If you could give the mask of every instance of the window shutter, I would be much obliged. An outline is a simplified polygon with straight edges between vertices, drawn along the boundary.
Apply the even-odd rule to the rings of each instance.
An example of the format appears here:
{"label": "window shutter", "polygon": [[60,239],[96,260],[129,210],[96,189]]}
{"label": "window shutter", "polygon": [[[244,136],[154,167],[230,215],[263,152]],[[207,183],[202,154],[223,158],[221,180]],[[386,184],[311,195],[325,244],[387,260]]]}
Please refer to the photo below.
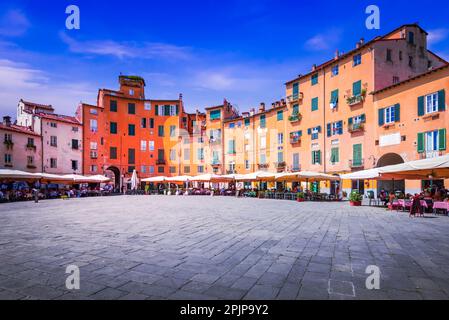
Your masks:
{"label": "window shutter", "polygon": [[176,115],[179,115],[179,105],[176,105]]}
{"label": "window shutter", "polygon": [[384,109],[382,108],[378,110],[378,122],[379,126],[383,126],[384,124]]}
{"label": "window shutter", "polygon": [[321,133],[321,126],[319,126],[317,127],[318,133]]}
{"label": "window shutter", "polygon": [[419,98],[418,96],[418,116],[423,116],[424,114],[424,96],[420,96]]}
{"label": "window shutter", "polygon": [[439,132],[439,150],[441,151],[446,150],[446,129],[440,129]]}
{"label": "window shutter", "polygon": [[395,107],[395,122],[400,122],[400,104],[396,104],[394,107]]}
{"label": "window shutter", "polygon": [[332,133],[331,132],[331,125],[329,122],[327,125],[327,137],[331,137]]}
{"label": "window shutter", "polygon": [[358,81],[353,83],[353,94],[354,96],[358,96],[361,95],[361,81]]}
{"label": "window shutter", "polygon": [[337,130],[339,130],[339,134],[342,135],[343,133],[343,121],[339,121],[338,126],[339,129]]}
{"label": "window shutter", "polygon": [[315,164],[315,151],[312,151],[311,156],[312,160],[312,164]]}
{"label": "window shutter", "polygon": [[361,118],[362,123],[365,123],[366,121],[366,116],[367,115],[363,114],[362,113]]}
{"label": "window shutter", "polygon": [[424,151],[424,133],[418,133],[417,140],[417,152],[419,153],[423,153]]}
{"label": "window shutter", "polygon": [[159,111],[159,107],[157,104],[155,107],[155,115],[157,116]]}
{"label": "window shutter", "polygon": [[316,163],[321,164],[321,150],[318,150],[317,152],[318,162]]}
{"label": "window shutter", "polygon": [[445,90],[443,89],[438,92],[438,111],[445,111],[446,106],[445,103]]}
{"label": "window shutter", "polygon": [[311,128],[308,128],[307,131],[308,135],[311,135]]}
{"label": "window shutter", "polygon": [[353,118],[351,117],[349,118],[348,119],[348,124],[351,125],[353,124]]}

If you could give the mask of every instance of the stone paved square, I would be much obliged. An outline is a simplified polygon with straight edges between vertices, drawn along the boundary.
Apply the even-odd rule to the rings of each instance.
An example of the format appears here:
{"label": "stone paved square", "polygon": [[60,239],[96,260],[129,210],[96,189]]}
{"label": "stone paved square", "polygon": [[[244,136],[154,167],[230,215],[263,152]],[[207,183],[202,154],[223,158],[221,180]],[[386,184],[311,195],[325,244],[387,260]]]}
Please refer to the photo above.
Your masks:
{"label": "stone paved square", "polygon": [[[227,197],[175,196],[119,196],[107,197],[4,204],[0,204],[0,299],[283,299],[449,299],[449,217],[428,215],[424,218],[410,218],[404,213],[390,212],[380,208],[366,207],[350,207],[348,203],[298,202]],[[365,271],[369,265],[379,266],[381,273],[380,290],[367,290],[365,283],[368,276]],[[67,290],[65,283],[67,276],[65,272],[68,265],[77,265],[80,270],[80,290]]]}

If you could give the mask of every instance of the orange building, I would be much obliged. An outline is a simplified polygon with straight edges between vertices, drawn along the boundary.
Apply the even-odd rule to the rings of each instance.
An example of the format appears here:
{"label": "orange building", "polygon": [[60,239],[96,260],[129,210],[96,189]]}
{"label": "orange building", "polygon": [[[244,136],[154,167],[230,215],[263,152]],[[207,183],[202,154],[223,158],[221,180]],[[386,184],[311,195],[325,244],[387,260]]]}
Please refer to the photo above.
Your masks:
{"label": "orange building", "polygon": [[[145,80],[135,76],[119,76],[120,87],[118,91],[103,89],[99,90],[97,101],[97,105],[82,104],[78,107],[77,116],[83,123],[84,146],[83,151],[83,174],[103,174],[112,173],[117,185],[126,183],[134,170],[138,171],[139,177],[143,178],[158,175],[180,175],[180,132],[192,130],[192,115],[185,114],[181,94],[179,99],[165,100],[145,99]],[[200,114],[194,118],[201,118]]]}

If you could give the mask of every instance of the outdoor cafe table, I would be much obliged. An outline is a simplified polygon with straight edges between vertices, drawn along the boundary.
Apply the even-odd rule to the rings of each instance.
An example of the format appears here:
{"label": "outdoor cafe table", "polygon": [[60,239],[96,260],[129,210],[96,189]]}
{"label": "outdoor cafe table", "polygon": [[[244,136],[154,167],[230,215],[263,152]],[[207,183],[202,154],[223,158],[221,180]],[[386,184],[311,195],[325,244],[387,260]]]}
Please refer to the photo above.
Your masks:
{"label": "outdoor cafe table", "polygon": [[401,207],[402,208],[404,212],[406,209],[410,209],[411,205],[412,205],[412,201],[411,200],[399,199],[398,202],[399,206],[398,204],[397,209],[398,211]]}
{"label": "outdoor cafe table", "polygon": [[449,202],[435,202],[433,205],[433,211],[436,215],[437,211],[438,210],[445,210],[447,214],[449,211]]}

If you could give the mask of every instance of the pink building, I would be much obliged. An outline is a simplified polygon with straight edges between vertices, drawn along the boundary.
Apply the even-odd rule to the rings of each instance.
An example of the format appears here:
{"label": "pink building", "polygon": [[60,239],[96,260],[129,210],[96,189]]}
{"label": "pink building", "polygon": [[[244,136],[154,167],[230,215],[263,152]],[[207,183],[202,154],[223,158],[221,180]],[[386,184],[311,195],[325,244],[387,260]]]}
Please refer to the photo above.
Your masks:
{"label": "pink building", "polygon": [[82,127],[80,122],[77,118],[70,116],[55,114],[52,106],[33,103],[20,100],[17,110],[17,124],[28,127],[37,134],[42,136],[42,149],[43,153],[42,162],[42,172],[57,174],[81,174],[82,170]]}
{"label": "pink building", "polygon": [[0,134],[4,141],[0,145],[0,169],[10,169],[31,172],[42,172],[42,141],[40,135],[34,132],[28,127],[21,126],[11,123],[11,117],[5,116],[2,123],[0,123]]}

